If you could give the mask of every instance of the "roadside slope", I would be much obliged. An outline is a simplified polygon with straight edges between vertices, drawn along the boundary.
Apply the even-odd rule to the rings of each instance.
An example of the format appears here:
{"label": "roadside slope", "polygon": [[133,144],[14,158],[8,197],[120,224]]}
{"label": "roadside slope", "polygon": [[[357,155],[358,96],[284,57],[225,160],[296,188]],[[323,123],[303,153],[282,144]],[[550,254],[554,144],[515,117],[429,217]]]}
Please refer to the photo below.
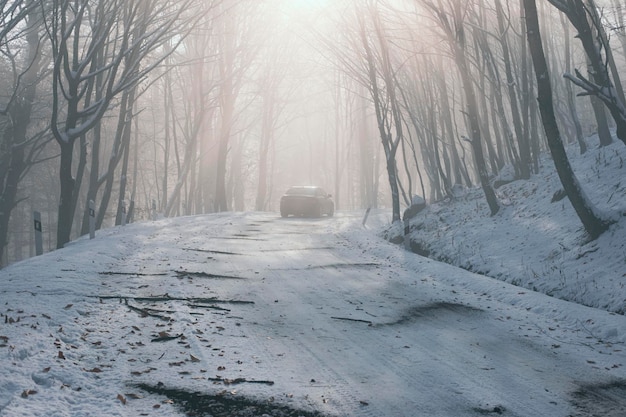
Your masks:
{"label": "roadside slope", "polygon": [[[581,224],[567,198],[553,202],[555,194],[562,189],[552,161],[545,156],[540,162],[540,173],[532,176],[530,180],[518,180],[502,186],[496,191],[503,208],[496,216],[491,217],[481,189],[456,190],[454,199],[431,204],[412,220],[410,240],[416,251],[427,252],[431,258],[552,296],[586,305],[624,314],[626,310],[626,183],[623,179],[626,168],[626,148],[618,140],[612,145],[600,148],[596,137],[589,139],[589,152],[579,156],[575,147],[568,147],[571,163],[590,200],[601,210],[614,216],[617,222],[597,240],[588,242]],[[397,224],[384,232],[388,239],[401,238],[403,229]]]}

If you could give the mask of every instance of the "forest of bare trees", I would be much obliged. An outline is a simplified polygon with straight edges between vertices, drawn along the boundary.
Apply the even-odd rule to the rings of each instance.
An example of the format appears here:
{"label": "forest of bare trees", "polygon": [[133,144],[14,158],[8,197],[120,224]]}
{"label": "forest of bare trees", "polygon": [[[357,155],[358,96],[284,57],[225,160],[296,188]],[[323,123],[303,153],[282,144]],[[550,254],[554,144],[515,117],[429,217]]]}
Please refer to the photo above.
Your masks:
{"label": "forest of bare trees", "polygon": [[581,154],[587,150],[586,136],[597,133],[603,146],[616,139],[626,144],[626,99],[622,78],[626,73],[626,0],[319,0],[0,0],[0,266],[34,255],[32,212],[41,211],[46,250],[53,250],[89,232],[90,200],[94,202],[97,229],[158,217],[250,210],[275,211],[280,194],[291,184],[317,184],[333,194],[338,210],[388,207],[394,221],[417,194],[431,201],[454,197],[457,187],[481,187],[488,207],[485,216],[499,215],[498,186],[517,179],[528,179],[539,170],[541,152],[550,152],[566,193],[590,237],[598,237],[611,221],[596,211],[568,163],[564,145],[576,144]]}

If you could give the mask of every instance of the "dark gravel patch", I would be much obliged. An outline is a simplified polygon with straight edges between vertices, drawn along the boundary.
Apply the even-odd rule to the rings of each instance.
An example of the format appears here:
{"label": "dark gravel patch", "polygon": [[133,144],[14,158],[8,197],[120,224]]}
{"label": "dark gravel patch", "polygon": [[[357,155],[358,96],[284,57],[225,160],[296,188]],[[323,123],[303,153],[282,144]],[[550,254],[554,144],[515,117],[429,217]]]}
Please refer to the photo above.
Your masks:
{"label": "dark gravel patch", "polygon": [[137,387],[149,393],[165,396],[188,416],[199,417],[331,417],[315,411],[298,410],[282,404],[278,404],[270,400],[263,401],[255,400],[225,392],[216,394],[196,392],[191,392],[179,389],[169,388],[162,384],[154,386],[140,383]]}
{"label": "dark gravel patch", "polygon": [[573,398],[572,403],[577,411],[570,417],[622,417],[626,416],[626,381],[621,380],[602,384],[584,385],[580,386],[578,390],[573,393]]}

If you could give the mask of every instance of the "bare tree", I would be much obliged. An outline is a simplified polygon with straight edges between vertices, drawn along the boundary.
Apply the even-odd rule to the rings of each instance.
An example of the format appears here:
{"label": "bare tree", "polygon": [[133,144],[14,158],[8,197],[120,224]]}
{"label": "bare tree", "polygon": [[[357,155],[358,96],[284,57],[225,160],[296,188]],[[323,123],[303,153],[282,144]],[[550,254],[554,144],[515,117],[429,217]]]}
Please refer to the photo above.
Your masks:
{"label": "bare tree", "polygon": [[595,2],[591,0],[548,0],[551,4],[565,14],[577,31],[577,37],[580,39],[592,69],[590,78],[585,77],[579,70],[575,70],[575,75],[565,73],[565,77],[583,89],[586,93],[597,96],[606,106],[615,121],[617,137],[626,145],[626,105],[623,98],[624,94],[619,82],[616,71],[612,72],[618,87],[613,83],[609,69],[613,62],[610,46],[604,33],[601,21],[598,17]]}
{"label": "bare tree", "polygon": [[470,138],[474,159],[480,182],[492,215],[498,212],[500,207],[496,195],[490,182],[482,147],[481,125],[477,101],[466,50],[465,16],[471,3],[465,4],[451,0],[447,4],[451,13],[447,13],[442,0],[438,0],[437,5],[432,1],[423,2],[433,15],[433,20],[443,32],[462,82],[463,88],[465,93],[466,109],[470,133]]}
{"label": "bare tree", "polygon": [[[59,178],[61,188],[57,230],[57,248],[63,247],[70,239],[78,190],[73,170],[74,146],[76,142],[99,123],[116,96],[137,84],[165,58],[162,54],[144,64],[143,59],[156,51],[175,34],[186,34],[191,22],[181,23],[181,15],[191,9],[193,2],[189,0],[174,4],[155,0],[144,1],[102,0],[95,2],[87,0],[62,0],[54,2],[45,20],[53,55],[52,111],[51,130],[60,149],[60,161]],[[103,85],[95,85],[98,76],[103,76]],[[100,94],[96,97],[95,86]]]}
{"label": "bare tree", "polygon": [[[585,153],[587,150],[586,142],[584,141],[581,123],[578,117],[572,84],[573,83],[566,83],[566,92],[567,102],[574,127],[581,154]],[[561,22],[564,29],[565,36],[564,43],[565,41],[564,55],[566,72],[571,73],[571,42],[569,38],[569,27],[563,18],[561,18]]]}
{"label": "bare tree", "polygon": [[8,101],[0,103],[0,117],[5,118],[0,123],[0,266],[4,264],[4,255],[8,240],[9,221],[13,210],[19,202],[18,191],[20,182],[27,171],[36,161],[39,153],[45,145],[45,135],[29,132],[36,93],[42,66],[42,56],[40,37],[41,20],[36,3],[32,1],[22,2],[18,1],[8,2],[3,0],[0,4],[0,18],[4,25],[0,30],[0,54],[7,59],[11,69],[12,78],[9,82]]}
{"label": "bare tree", "polygon": [[255,7],[252,2],[246,1],[226,7],[217,23],[220,29],[216,35],[218,39],[217,75],[219,82],[218,104],[219,108],[219,124],[216,180],[215,211],[229,211],[229,201],[227,190],[228,156],[236,119],[236,105],[247,73],[252,67],[253,59],[257,51],[252,45],[253,39],[253,24],[254,15],[250,8]]}
{"label": "bare tree", "polygon": [[590,201],[586,198],[585,194],[570,165],[561,137],[554,112],[550,79],[542,43],[535,0],[523,0],[527,23],[527,33],[530,50],[533,60],[538,87],[538,97],[539,107],[553,160],[558,174],[565,191],[577,214],[584,226],[586,231],[592,239],[595,239],[608,229],[611,221],[600,214]]}
{"label": "bare tree", "polygon": [[260,125],[258,159],[257,167],[258,171],[258,181],[255,202],[255,210],[260,211],[266,210],[268,206],[271,187],[270,164],[270,153],[275,141],[275,137],[281,125],[279,123],[287,105],[290,97],[293,93],[293,86],[288,86],[286,80],[289,72],[293,70],[294,45],[290,38],[284,33],[275,33],[273,42],[268,44],[263,52],[265,59],[260,65],[258,86],[260,103]]}

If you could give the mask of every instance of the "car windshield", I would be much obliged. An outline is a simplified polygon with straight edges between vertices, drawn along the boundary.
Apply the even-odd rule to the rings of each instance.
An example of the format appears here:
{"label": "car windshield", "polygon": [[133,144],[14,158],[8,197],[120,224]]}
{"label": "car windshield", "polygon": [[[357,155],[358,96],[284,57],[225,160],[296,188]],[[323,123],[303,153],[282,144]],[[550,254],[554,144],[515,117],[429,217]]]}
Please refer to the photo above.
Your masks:
{"label": "car windshield", "polygon": [[318,190],[314,187],[292,187],[285,193],[288,195],[294,195],[311,196],[315,196],[316,194],[316,190]]}

